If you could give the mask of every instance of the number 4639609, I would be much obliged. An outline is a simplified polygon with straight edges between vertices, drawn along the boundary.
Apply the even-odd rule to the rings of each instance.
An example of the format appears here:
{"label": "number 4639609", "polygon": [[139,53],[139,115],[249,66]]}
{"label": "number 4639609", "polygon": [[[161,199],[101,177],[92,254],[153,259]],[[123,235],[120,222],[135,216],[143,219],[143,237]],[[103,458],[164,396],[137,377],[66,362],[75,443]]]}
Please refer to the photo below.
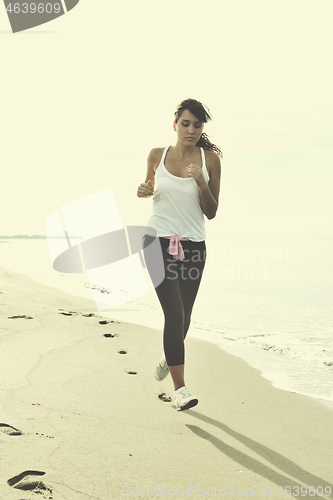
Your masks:
{"label": "number 4639609", "polygon": [[306,496],[309,497],[317,495],[318,496],[322,496],[323,494],[326,496],[330,496],[332,491],[330,486],[317,486],[316,488],[313,486],[308,487],[306,486],[292,486],[294,487],[286,486],[284,488],[280,486],[277,492],[277,495],[291,497],[289,496],[298,497],[298,496],[302,497]]}
{"label": "number 4639609", "polygon": [[53,3],[55,4],[49,3],[45,4],[41,3],[36,4],[36,3],[22,3],[22,7],[20,3],[15,3],[12,8],[12,2],[6,8],[7,12],[12,13],[29,13],[33,14],[38,13],[46,13],[50,14],[53,12],[57,14],[60,13],[61,8],[60,3]]}

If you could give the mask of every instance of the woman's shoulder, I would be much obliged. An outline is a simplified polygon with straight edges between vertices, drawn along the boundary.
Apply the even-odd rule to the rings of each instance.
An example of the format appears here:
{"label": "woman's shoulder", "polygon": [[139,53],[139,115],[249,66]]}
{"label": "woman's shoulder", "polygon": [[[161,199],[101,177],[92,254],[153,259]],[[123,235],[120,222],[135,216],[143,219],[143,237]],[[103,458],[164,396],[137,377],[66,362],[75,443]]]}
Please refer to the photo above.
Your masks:
{"label": "woman's shoulder", "polygon": [[219,159],[219,158],[218,154],[213,151],[209,150],[205,150],[206,157],[212,159]]}
{"label": "woman's shoulder", "polygon": [[162,156],[163,152],[165,148],[166,147],[159,147],[151,149],[150,154],[155,157],[160,156],[158,155]]}
{"label": "woman's shoulder", "polygon": [[153,166],[154,172],[155,172],[160,163],[165,147],[152,148],[149,154],[149,158],[150,158],[153,164]]}
{"label": "woman's shoulder", "polygon": [[217,172],[221,167],[220,159],[218,154],[213,151],[208,150],[204,150],[204,151],[206,158],[206,167],[209,175],[211,178],[211,174]]}

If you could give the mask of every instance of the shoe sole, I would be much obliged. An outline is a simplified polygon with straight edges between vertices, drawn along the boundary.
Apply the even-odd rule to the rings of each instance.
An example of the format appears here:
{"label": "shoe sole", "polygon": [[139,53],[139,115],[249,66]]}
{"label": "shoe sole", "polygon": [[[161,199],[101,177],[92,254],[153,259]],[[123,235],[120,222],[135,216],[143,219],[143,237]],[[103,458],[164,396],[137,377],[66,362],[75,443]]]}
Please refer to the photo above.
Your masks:
{"label": "shoe sole", "polygon": [[162,381],[169,373],[169,369],[167,372],[163,377],[159,378],[157,374],[157,372],[155,372],[155,379],[158,381]]}
{"label": "shoe sole", "polygon": [[193,399],[191,400],[183,406],[181,407],[177,407],[177,411],[180,411],[189,409],[197,405],[198,403],[198,399]]}
{"label": "shoe sole", "polygon": [[155,374],[155,378],[157,381],[161,381],[165,379],[163,378],[167,378],[165,377],[169,374],[165,375],[164,377],[160,378],[158,378]]}

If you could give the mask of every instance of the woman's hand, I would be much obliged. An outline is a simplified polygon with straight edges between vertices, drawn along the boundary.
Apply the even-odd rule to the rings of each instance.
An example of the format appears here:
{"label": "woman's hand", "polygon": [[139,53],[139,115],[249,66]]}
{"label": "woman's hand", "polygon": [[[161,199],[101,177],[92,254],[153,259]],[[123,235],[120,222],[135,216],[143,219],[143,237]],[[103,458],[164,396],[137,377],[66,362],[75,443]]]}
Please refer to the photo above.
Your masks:
{"label": "woman's hand", "polygon": [[188,176],[193,177],[197,184],[199,188],[205,187],[207,184],[203,174],[202,168],[192,163],[187,167]]}
{"label": "woman's hand", "polygon": [[150,181],[149,179],[147,183],[141,183],[139,187],[138,186],[137,195],[139,197],[149,197],[153,195],[154,193],[154,189],[152,185],[151,184],[151,179]]}

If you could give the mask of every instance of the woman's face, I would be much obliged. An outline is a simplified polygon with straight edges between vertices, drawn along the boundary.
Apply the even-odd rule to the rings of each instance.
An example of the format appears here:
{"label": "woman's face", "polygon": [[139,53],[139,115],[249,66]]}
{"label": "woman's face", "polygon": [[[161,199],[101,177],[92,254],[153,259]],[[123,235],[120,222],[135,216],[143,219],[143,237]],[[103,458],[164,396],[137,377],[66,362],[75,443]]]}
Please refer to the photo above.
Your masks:
{"label": "woman's face", "polygon": [[178,139],[182,144],[189,146],[197,143],[200,138],[203,131],[204,123],[199,121],[189,110],[184,110],[176,124],[174,120],[174,129],[177,133]]}

